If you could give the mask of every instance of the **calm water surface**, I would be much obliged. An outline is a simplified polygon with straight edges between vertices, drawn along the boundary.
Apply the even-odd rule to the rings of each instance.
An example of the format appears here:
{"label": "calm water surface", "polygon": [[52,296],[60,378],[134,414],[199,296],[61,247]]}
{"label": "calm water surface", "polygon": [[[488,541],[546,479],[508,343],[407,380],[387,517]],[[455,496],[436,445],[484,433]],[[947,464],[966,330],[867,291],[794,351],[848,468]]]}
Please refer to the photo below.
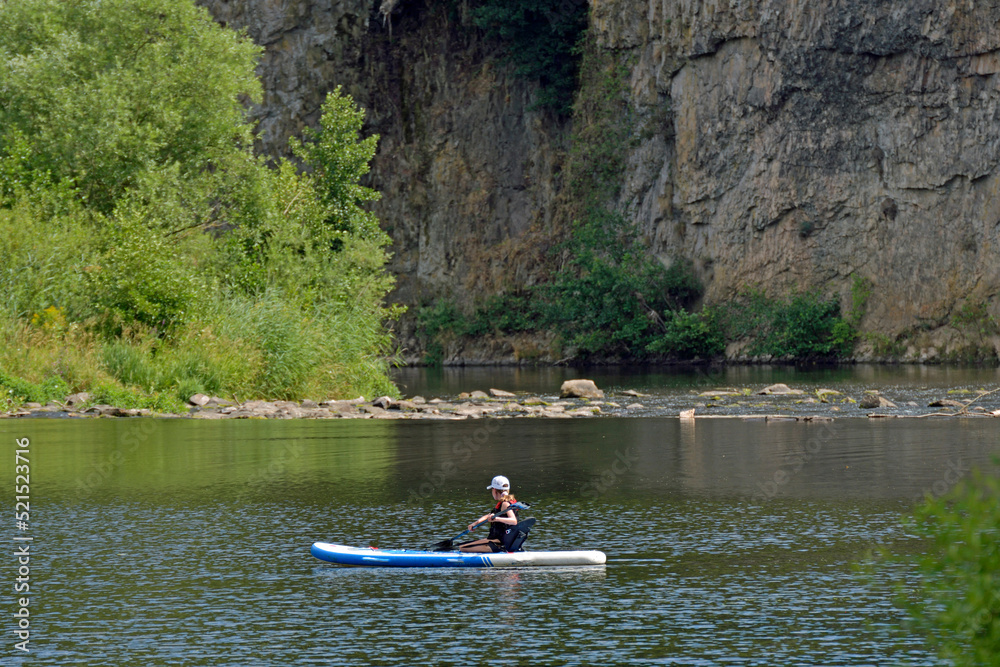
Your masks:
{"label": "calm water surface", "polygon": [[[95,420],[0,421],[0,475],[13,482],[14,438],[31,438],[31,650],[24,665],[385,665],[505,663],[527,665],[938,665],[920,638],[907,632],[891,602],[891,574],[860,575],[853,565],[879,543],[906,550],[920,549],[899,523],[919,495],[944,491],[973,465],[986,465],[998,449],[998,420],[838,420],[830,425],[709,420],[686,426],[673,417],[467,421],[462,422]],[[538,521],[527,546],[532,549],[597,548],[609,555],[606,567],[467,571],[363,569],[328,565],[311,558],[308,545],[317,540],[363,545],[419,547],[456,534],[491,503],[485,485],[495,473],[508,475]],[[8,619],[3,664],[20,664]],[[13,559],[4,564],[8,609],[13,609]]]}

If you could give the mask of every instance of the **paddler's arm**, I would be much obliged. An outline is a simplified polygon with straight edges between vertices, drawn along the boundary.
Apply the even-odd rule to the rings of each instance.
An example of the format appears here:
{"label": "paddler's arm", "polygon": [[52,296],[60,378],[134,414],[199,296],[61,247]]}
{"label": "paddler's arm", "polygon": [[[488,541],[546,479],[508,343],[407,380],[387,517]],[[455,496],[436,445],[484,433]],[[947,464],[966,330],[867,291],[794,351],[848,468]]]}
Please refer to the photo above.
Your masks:
{"label": "paddler's arm", "polygon": [[488,520],[493,516],[492,513],[487,513],[479,518],[473,522],[469,524],[468,529],[469,531],[473,531],[475,529],[476,525]]}
{"label": "paddler's arm", "polygon": [[496,515],[492,520],[493,522],[497,522],[509,525],[516,525],[518,522],[515,512],[512,510],[507,510],[505,514],[501,515]]}

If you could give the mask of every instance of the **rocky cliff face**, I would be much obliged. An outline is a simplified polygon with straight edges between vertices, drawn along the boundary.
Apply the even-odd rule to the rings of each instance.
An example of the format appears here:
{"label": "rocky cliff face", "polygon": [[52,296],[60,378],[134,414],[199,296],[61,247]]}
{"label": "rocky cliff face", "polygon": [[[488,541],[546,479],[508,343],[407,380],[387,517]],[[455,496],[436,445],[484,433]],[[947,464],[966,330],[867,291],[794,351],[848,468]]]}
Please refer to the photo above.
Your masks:
{"label": "rocky cliff face", "polygon": [[[642,227],[655,254],[691,258],[706,283],[708,300],[724,299],[751,283],[775,293],[813,287],[848,298],[852,282],[864,278],[874,286],[862,327],[892,340],[905,335],[911,358],[927,357],[978,337],[980,344],[1000,347],[984,318],[1000,318],[1000,77],[1000,3],[951,0],[753,0],[591,0],[591,30],[600,46],[629,68],[628,104],[645,128],[630,145],[618,207]],[[532,89],[511,76],[462,18],[462,3],[402,0],[386,18],[375,0],[205,1],[218,19],[246,29],[268,51],[262,66],[267,96],[260,114],[267,151],[317,118],[324,92],[341,83],[369,112],[369,127],[383,136],[371,183],[384,193],[377,212],[394,239],[392,270],[399,276],[398,299],[413,304],[444,293],[466,302],[506,281],[528,283],[557,208],[567,124],[529,109]]]}
{"label": "rocky cliff face", "polygon": [[[391,270],[397,275],[396,299],[413,306],[444,295],[466,303],[508,281],[530,281],[530,262],[512,258],[534,256],[544,241],[556,193],[563,128],[552,116],[530,110],[533,86],[516,79],[498,62],[494,47],[483,43],[461,4],[416,0],[292,0],[287,2],[206,0],[205,4],[217,19],[235,28],[246,28],[252,38],[267,49],[260,68],[265,88],[264,104],[258,110],[264,152],[283,153],[288,137],[317,122],[325,93],[341,84],[367,112],[366,130],[381,137],[369,184],[384,195],[374,208],[393,239]],[[526,245],[527,238],[540,240]]]}
{"label": "rocky cliff face", "polygon": [[620,204],[643,222],[657,252],[695,258],[708,282],[710,298],[725,298],[741,285],[757,283],[780,290],[817,285],[846,294],[854,276],[867,278],[875,286],[863,327],[894,336],[907,332],[916,356],[968,334],[951,326],[956,314],[982,308],[998,317],[1000,216],[998,90],[1000,63],[1000,4],[918,0],[872,3],[861,0],[741,2],[594,0],[592,21],[602,46],[633,53],[631,92],[634,105],[648,114],[669,104],[672,136],[651,136],[632,152],[628,186]]}

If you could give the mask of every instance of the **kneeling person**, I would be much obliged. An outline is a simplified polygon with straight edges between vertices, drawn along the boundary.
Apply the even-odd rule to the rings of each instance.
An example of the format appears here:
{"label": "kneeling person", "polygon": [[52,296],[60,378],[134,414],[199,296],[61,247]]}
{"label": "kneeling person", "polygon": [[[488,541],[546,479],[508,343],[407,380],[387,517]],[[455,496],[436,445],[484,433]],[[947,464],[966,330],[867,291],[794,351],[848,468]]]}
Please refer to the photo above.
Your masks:
{"label": "kneeling person", "polygon": [[490,524],[490,531],[487,538],[468,542],[458,545],[459,550],[463,552],[497,552],[502,550],[501,544],[506,530],[510,527],[518,524],[515,510],[508,509],[510,504],[517,502],[515,497],[510,492],[510,483],[506,477],[497,475],[486,489],[490,491],[496,504],[492,510],[469,525],[469,531],[474,530],[476,524],[488,520]]}

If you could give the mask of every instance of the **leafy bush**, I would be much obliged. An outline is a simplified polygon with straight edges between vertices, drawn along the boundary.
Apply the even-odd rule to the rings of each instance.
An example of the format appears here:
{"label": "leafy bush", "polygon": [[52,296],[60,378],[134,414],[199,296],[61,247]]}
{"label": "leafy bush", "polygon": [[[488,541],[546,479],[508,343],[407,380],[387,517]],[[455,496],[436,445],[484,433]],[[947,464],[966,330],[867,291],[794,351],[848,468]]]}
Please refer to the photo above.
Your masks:
{"label": "leafy bush", "polygon": [[714,319],[714,314],[711,310],[695,313],[679,310],[670,313],[665,324],[665,333],[648,346],[650,351],[683,359],[692,359],[697,358],[708,359],[721,355],[725,349],[725,342]]}
{"label": "leafy bush", "polygon": [[386,373],[392,338],[385,324],[399,313],[381,302],[393,283],[385,271],[387,237],[363,205],[379,195],[360,184],[379,139],[359,137],[364,115],[338,88],[324,103],[320,127],[292,145],[305,171],[283,160],[273,168],[252,153],[253,126],[245,117],[245,102],[259,98],[260,86],[253,71],[261,49],[244,36],[222,28],[190,0],[26,0],[0,4],[0,230],[0,328],[10,332],[21,353],[0,348],[0,368],[31,385],[56,375],[74,390],[103,386],[108,396],[149,393],[151,403],[174,403],[195,390],[221,394],[238,392],[290,398],[309,392],[326,394],[395,393]]}
{"label": "leafy bush", "polygon": [[916,594],[905,603],[917,623],[939,647],[942,658],[955,667],[994,665],[1000,652],[1000,562],[1000,479],[975,471],[970,478],[963,480],[949,493],[936,498],[929,498],[914,513],[913,529],[929,541],[926,551],[916,559],[920,576]]}
{"label": "leafy bush", "polygon": [[187,405],[172,394],[154,392],[149,392],[119,385],[110,383],[100,383],[91,388],[91,403],[108,405],[128,409],[147,409],[159,412],[178,414],[187,412]]}
{"label": "leafy bush", "polygon": [[30,402],[46,403],[55,399],[61,400],[67,395],[69,388],[67,383],[60,377],[50,375],[38,384],[9,374],[0,367],[0,396],[13,403]]}
{"label": "leafy bush", "polygon": [[160,329],[173,328],[191,318],[196,300],[205,287],[198,279],[191,262],[187,261],[176,241],[172,242],[154,230],[150,230],[133,219],[125,219],[109,234],[106,250],[99,255],[87,275],[93,306],[115,332],[119,333],[123,325],[134,323]]}
{"label": "leafy bush", "polygon": [[747,341],[747,354],[800,358],[831,357],[843,352],[847,337],[841,324],[839,302],[835,299],[826,299],[814,292],[798,294],[785,299],[767,297],[761,290],[749,289],[732,301],[715,307],[714,311],[726,341]]}
{"label": "leafy bush", "polygon": [[205,9],[190,2],[166,2],[162,0],[84,0],[76,3],[51,0],[21,0],[0,4],[0,54],[0,150],[23,185],[45,186],[62,181],[72,182],[86,204],[108,214],[145,171],[176,164],[181,166],[181,177],[195,179],[219,157],[253,141],[249,124],[244,122],[243,98],[260,99],[260,85],[253,72],[261,50],[247,38],[221,28]]}
{"label": "leafy bush", "polygon": [[446,332],[465,334],[468,330],[466,320],[452,301],[445,299],[440,299],[431,304],[425,305],[418,310],[417,315],[418,334],[423,344],[426,363],[439,364],[443,361],[444,347],[444,337]]}
{"label": "leafy bush", "polygon": [[[323,105],[319,129],[306,128],[304,143],[293,139],[291,143],[294,153],[313,169],[315,188],[319,194],[319,200],[328,206],[328,216],[325,222],[332,227],[333,232],[346,232],[361,238],[388,242],[388,238],[380,228],[374,215],[359,207],[363,203],[380,199],[379,193],[358,183],[369,171],[369,164],[376,152],[379,137],[375,134],[359,141],[358,137],[364,122],[364,111],[356,107],[352,99],[338,85],[327,97]],[[329,242],[337,240],[335,235]]]}
{"label": "leafy bush", "polygon": [[0,206],[0,309],[29,320],[51,307],[58,308],[66,320],[79,316],[86,298],[83,285],[91,259],[96,252],[97,242],[93,233],[89,215],[75,206],[60,211],[39,201],[22,198],[8,208]]}

